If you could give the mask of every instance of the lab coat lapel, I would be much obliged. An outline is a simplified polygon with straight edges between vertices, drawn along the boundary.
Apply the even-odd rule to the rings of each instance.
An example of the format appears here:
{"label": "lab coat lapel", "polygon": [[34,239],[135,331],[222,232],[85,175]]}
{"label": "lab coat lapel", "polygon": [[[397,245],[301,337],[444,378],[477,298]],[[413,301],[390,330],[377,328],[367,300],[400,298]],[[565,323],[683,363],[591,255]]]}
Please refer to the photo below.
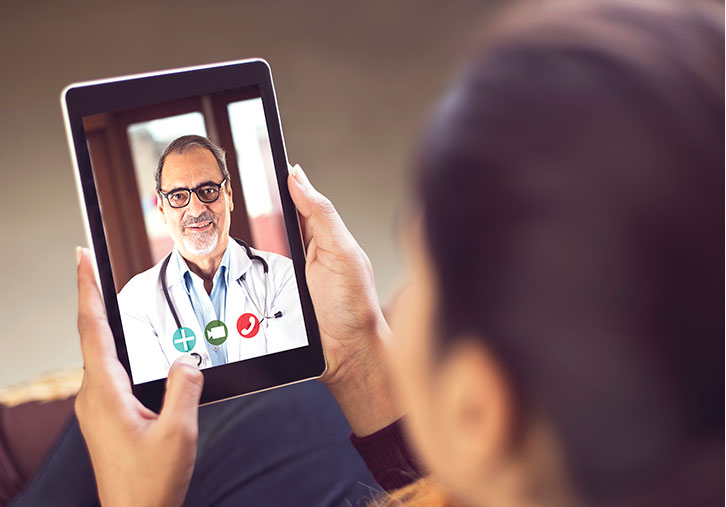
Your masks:
{"label": "lab coat lapel", "polygon": [[257,314],[250,303],[248,295],[241,281],[242,274],[246,274],[249,283],[257,283],[260,278],[257,274],[257,265],[250,260],[244,248],[231,238],[230,243],[230,283],[227,296],[227,323],[230,337],[227,342],[228,360],[231,362],[258,356],[266,353],[266,343],[262,330],[253,338],[248,339],[241,336],[237,329],[237,321],[245,313]]}
{"label": "lab coat lapel", "polygon": [[230,252],[230,268],[229,285],[227,289],[227,298],[226,317],[229,334],[227,344],[228,362],[238,361],[241,357],[240,350],[242,338],[237,331],[237,321],[243,312],[239,310],[245,306],[246,295],[240,289],[239,278],[250,269],[251,262],[243,247],[237,243],[234,239],[230,238],[229,248]]}
{"label": "lab coat lapel", "polygon": [[240,308],[240,303],[244,304],[246,295],[240,293],[239,288],[239,284],[237,278],[230,277],[230,286],[228,287],[226,315],[227,319],[226,323],[228,327],[227,353],[229,363],[240,360],[240,348],[242,338],[237,329],[237,321],[241,315]]}

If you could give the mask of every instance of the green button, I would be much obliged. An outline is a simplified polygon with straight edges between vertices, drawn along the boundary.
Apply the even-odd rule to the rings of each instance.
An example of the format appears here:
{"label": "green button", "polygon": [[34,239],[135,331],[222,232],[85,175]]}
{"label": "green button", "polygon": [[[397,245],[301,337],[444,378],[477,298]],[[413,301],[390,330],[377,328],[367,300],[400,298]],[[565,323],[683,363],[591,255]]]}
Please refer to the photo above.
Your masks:
{"label": "green button", "polygon": [[217,320],[213,320],[206,325],[205,330],[205,337],[208,342],[213,345],[217,346],[223,344],[226,340],[228,336],[228,331],[227,327],[224,322]]}

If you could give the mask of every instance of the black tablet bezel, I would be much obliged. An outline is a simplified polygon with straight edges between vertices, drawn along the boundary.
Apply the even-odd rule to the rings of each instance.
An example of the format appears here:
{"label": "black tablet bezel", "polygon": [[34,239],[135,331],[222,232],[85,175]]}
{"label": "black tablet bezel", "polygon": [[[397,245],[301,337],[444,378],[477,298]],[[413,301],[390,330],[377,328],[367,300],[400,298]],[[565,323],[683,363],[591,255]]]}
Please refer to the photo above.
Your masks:
{"label": "black tablet bezel", "polygon": [[[308,346],[244,360],[204,370],[205,382],[200,404],[207,404],[301,381],[320,377],[326,368],[317,322],[305,277],[305,255],[298,216],[287,186],[288,164],[270,68],[265,60],[255,59],[221,63],[133,76],[126,76],[95,82],[73,84],[64,89],[61,97],[72,156],[76,165],[78,186],[90,241],[95,254],[99,278],[109,323],[114,336],[118,358],[131,378],[131,373],[96,189],[83,124],[83,116],[138,107],[211,93],[257,85],[262,99],[290,249],[295,270],[308,340]],[[132,385],[134,394],[146,406],[157,412],[160,408],[164,397],[166,379]]]}

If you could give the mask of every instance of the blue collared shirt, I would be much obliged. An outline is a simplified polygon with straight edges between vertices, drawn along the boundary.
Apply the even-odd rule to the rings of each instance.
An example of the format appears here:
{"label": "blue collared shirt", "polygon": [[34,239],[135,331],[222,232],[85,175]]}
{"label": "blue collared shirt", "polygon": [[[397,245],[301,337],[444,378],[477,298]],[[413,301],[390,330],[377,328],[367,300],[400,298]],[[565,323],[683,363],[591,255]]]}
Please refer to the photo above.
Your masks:
{"label": "blue collared shirt", "polygon": [[[226,299],[229,282],[229,262],[230,254],[228,245],[218,269],[214,276],[212,291],[208,294],[201,278],[190,270],[186,262],[175,248],[181,279],[189,297],[196,317],[203,334],[207,324],[214,320],[226,321]],[[227,351],[226,342],[219,345],[212,345],[205,338],[204,342],[207,349],[213,366],[227,364]]]}

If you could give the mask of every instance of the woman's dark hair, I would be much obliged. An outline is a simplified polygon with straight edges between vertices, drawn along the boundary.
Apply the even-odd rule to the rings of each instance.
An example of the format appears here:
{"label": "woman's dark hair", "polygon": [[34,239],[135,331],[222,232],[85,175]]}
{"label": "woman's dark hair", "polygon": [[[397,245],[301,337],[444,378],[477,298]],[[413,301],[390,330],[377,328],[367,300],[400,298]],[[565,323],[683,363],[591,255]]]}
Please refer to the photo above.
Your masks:
{"label": "woman's dark hair", "polygon": [[690,505],[723,500],[724,362],[724,36],[722,7],[711,4],[639,2],[631,3],[528,4],[529,11],[511,17],[483,43],[443,101],[423,139],[418,188],[423,209],[426,241],[438,276],[442,346],[460,336],[479,335],[501,361],[519,396],[522,414],[541,413],[552,423],[576,490],[587,505]]}

